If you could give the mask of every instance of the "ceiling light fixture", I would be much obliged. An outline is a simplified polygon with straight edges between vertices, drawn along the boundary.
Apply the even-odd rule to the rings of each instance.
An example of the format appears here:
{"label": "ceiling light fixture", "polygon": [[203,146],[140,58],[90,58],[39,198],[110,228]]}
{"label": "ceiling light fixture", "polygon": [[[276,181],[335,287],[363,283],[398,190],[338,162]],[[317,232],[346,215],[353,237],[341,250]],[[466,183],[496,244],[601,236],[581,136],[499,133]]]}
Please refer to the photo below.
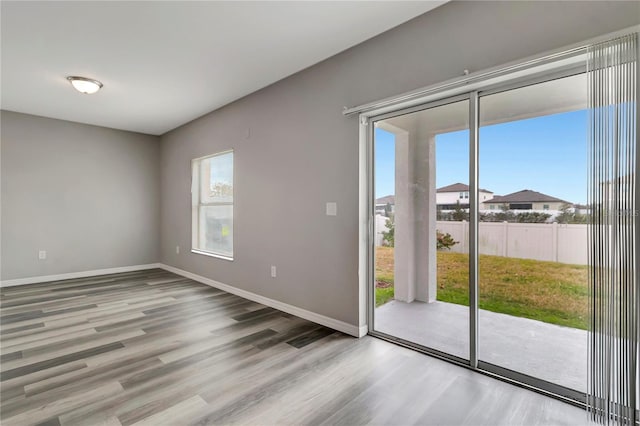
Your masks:
{"label": "ceiling light fixture", "polygon": [[84,94],[91,94],[95,93],[103,87],[102,83],[96,80],[78,76],[68,76],[67,79],[72,85],[76,90]]}

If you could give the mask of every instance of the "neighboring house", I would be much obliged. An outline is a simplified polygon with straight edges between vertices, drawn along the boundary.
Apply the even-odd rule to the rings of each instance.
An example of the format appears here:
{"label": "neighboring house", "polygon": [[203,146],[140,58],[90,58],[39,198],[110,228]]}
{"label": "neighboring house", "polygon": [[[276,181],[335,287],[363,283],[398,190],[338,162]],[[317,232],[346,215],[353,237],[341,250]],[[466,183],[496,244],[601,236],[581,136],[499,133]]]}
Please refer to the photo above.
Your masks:
{"label": "neighboring house", "polygon": [[[542,210],[559,211],[565,204],[574,205],[570,202],[535,191],[527,189],[502,196],[494,195],[491,191],[481,188],[479,191],[479,210],[500,210],[505,206],[510,210]],[[469,186],[462,183],[457,183],[446,186],[437,189],[436,196],[436,204],[439,211],[453,210],[459,205],[465,209],[469,209]],[[395,212],[395,195],[388,195],[375,200],[375,213],[384,215],[388,204],[389,204],[391,213]],[[586,206],[581,206],[581,214]]]}
{"label": "neighboring house", "polygon": [[[436,204],[438,210],[454,210],[459,204],[465,209],[469,208],[469,186],[462,183],[457,183],[439,188],[436,191]],[[493,198],[493,192],[485,189],[479,189],[479,209],[486,209],[485,202]]]}
{"label": "neighboring house", "polygon": [[591,209],[588,205],[576,204],[573,207],[573,212],[580,214],[587,215],[591,213]]}
{"label": "neighboring house", "polygon": [[395,212],[395,195],[388,195],[375,200],[375,213],[385,215],[388,204],[390,207],[390,214]]}
{"label": "neighboring house", "polygon": [[535,191],[526,189],[503,196],[495,196],[484,203],[490,210],[500,210],[505,206],[510,210],[548,210],[557,211],[561,209],[563,205],[572,204],[564,200]]}

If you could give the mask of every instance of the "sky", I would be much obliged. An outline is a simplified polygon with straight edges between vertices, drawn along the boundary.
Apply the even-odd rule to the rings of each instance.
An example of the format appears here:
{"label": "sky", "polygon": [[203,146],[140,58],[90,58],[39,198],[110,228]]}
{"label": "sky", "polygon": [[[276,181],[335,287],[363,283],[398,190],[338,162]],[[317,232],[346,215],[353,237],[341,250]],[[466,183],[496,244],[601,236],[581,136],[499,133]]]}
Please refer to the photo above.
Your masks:
{"label": "sky", "polygon": [[[479,137],[479,186],[492,192],[496,195],[504,195],[525,189],[537,191],[573,203],[586,204],[587,190],[587,109],[480,127]],[[467,130],[436,135],[436,188],[459,182],[468,184],[468,145],[469,134]],[[375,134],[375,198],[394,194],[395,174],[394,138],[392,134],[376,127]]]}
{"label": "sky", "polygon": [[214,156],[209,159],[210,169],[210,181],[212,187],[217,183],[221,183],[233,185],[233,152]]}

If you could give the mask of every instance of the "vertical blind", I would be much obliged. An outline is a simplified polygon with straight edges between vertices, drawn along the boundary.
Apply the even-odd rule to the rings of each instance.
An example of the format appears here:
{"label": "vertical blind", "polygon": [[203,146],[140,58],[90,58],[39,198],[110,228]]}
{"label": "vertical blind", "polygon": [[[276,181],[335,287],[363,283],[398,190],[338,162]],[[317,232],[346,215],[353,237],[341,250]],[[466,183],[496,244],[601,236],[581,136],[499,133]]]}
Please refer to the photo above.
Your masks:
{"label": "vertical blind", "polygon": [[640,314],[640,290],[638,268],[638,218],[639,202],[636,189],[638,154],[637,113],[637,78],[638,34],[635,33],[588,47],[589,112],[589,201],[592,211],[592,219],[589,228],[590,292],[591,315],[589,339],[589,381],[588,404],[592,420],[602,424],[634,425],[638,420],[638,385]]}

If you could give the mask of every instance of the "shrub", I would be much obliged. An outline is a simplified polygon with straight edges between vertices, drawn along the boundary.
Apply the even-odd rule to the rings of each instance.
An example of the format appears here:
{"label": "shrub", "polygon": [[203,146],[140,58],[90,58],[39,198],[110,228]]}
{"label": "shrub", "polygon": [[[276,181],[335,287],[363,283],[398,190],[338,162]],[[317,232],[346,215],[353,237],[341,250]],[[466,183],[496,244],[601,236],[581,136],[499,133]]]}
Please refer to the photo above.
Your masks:
{"label": "shrub", "polygon": [[455,208],[451,214],[452,220],[455,221],[469,221],[469,211],[463,208],[458,200]]}
{"label": "shrub", "polygon": [[551,218],[551,214],[538,212],[526,212],[517,214],[516,219],[518,223],[545,223],[550,216]]}
{"label": "shrub", "polygon": [[579,213],[579,212],[568,203],[564,203],[560,209],[560,213],[555,217],[555,221],[561,224],[578,224],[589,223],[589,215]]}
{"label": "shrub", "polygon": [[383,245],[386,246],[390,247],[394,247],[394,223],[393,214],[391,217],[387,219],[385,224],[387,228],[387,231],[383,231],[382,233],[383,239]]}
{"label": "shrub", "polygon": [[439,231],[436,231],[437,237],[437,249],[440,250],[445,250],[443,249],[449,250],[454,245],[458,243],[453,238],[449,233],[443,233]]}
{"label": "shrub", "polygon": [[551,214],[541,212],[521,211],[501,210],[503,211],[491,212],[479,212],[479,218],[481,222],[498,222],[521,223],[545,223],[551,216]]}

